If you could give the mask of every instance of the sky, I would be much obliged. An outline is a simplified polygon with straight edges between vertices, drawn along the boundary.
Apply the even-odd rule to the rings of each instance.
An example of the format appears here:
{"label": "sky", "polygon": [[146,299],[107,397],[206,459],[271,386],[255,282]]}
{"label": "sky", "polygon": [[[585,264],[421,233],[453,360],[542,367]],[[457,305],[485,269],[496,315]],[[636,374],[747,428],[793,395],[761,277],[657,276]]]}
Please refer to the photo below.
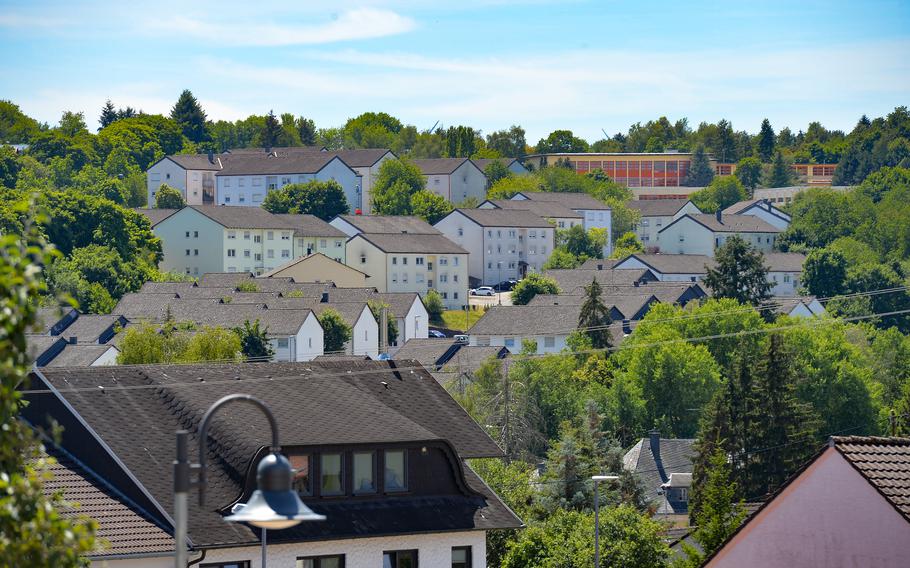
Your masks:
{"label": "sky", "polygon": [[385,111],[422,130],[438,125],[470,125],[486,133],[520,124],[531,144],[555,129],[568,129],[590,141],[627,130],[631,124],[666,116],[672,121],[685,117],[691,125],[727,118],[737,130],[755,132],[766,116],[778,130],[786,125],[797,131],[816,119],[828,127],[849,130],[861,115],[883,116],[897,106],[910,104],[910,0],[721,2],[705,1],[460,0],[455,2],[415,0],[274,0],[237,3],[205,0],[145,3],[94,1],[0,1],[0,99],[12,100],[28,114],[53,126],[63,111],[82,111],[93,129],[104,101],[166,115],[183,89],[192,90],[211,120],[236,120],[255,114],[288,112],[314,119],[318,127],[342,126],[346,119],[367,111]]}

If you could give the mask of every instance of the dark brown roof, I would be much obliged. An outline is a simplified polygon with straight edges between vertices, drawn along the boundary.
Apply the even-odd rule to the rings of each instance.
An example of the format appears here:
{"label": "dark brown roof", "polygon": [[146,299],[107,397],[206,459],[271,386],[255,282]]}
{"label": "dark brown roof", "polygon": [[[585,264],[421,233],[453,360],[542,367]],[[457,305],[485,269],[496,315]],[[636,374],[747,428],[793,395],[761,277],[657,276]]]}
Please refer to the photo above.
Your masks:
{"label": "dark brown roof", "polygon": [[148,218],[151,226],[153,228],[159,223],[180,210],[181,209],[170,209],[148,208],[137,208],[133,210],[143,215]]}
{"label": "dark brown roof", "polygon": [[219,176],[269,174],[310,174],[319,172],[331,161],[338,157],[328,152],[294,152],[276,156],[267,154],[230,154],[221,156],[223,168],[215,174]]}
{"label": "dark brown roof", "polygon": [[527,228],[553,228],[554,226],[541,216],[526,210],[486,209],[464,209],[458,208],[450,214],[455,214],[459,213],[483,227],[504,227]]}
{"label": "dark brown roof", "polygon": [[565,305],[553,306],[492,306],[469,330],[470,335],[491,335],[518,336],[541,335],[568,335],[578,328],[580,305],[569,306]]}
{"label": "dark brown roof", "polygon": [[397,234],[401,233],[424,234],[441,234],[438,230],[421,218],[413,216],[355,215],[338,215],[340,219],[355,227],[358,231],[368,233],[388,233]]}
{"label": "dark brown roof", "polygon": [[372,244],[382,251],[388,253],[462,254],[468,254],[468,252],[443,235],[390,234],[380,234],[360,233],[351,239],[361,238]]}
{"label": "dark brown roof", "polygon": [[452,173],[466,162],[471,162],[466,158],[432,158],[428,159],[415,159],[410,161],[421,171],[422,175],[448,175]]}
{"label": "dark brown roof", "polygon": [[781,232],[781,230],[771,225],[759,217],[750,215],[723,215],[719,222],[714,214],[686,214],[665,226],[660,232],[666,231],[670,227],[688,218],[714,232],[719,233],[738,233],[742,232],[755,233],[772,233],[776,234]]}
{"label": "dark brown roof", "polygon": [[221,160],[222,156],[219,155],[213,156],[213,160],[209,160],[208,154],[181,154],[177,155],[172,155],[165,158],[170,160],[176,163],[185,169],[190,170],[219,171],[222,167]]}
{"label": "dark brown roof", "polygon": [[568,218],[581,219],[583,218],[581,214],[559,203],[527,200],[493,200],[488,202],[500,209],[517,210],[527,210],[541,217],[548,218]]}
{"label": "dark brown roof", "polygon": [[910,438],[863,437],[857,436],[847,436],[845,437],[833,437],[832,442],[836,450],[888,501],[910,522]]}
{"label": "dark brown roof", "polygon": [[603,202],[586,193],[572,192],[520,192],[520,194],[530,200],[557,203],[571,209],[600,210],[608,210],[611,208]]}
{"label": "dark brown roof", "polygon": [[154,521],[154,517],[138,507],[104,480],[60,448],[47,444],[40,457],[54,459],[47,462],[47,471],[52,475],[42,485],[42,491],[48,496],[61,492],[64,500],[76,506],[57,509],[63,518],[74,519],[87,516],[98,523],[96,534],[96,549],[87,555],[92,558],[138,555],[166,556],[173,553],[174,541],[171,535]]}
{"label": "dark brown roof", "polygon": [[626,205],[630,208],[639,211],[642,217],[660,216],[661,217],[672,217],[691,200],[685,199],[645,199],[643,200],[635,200],[629,201]]}

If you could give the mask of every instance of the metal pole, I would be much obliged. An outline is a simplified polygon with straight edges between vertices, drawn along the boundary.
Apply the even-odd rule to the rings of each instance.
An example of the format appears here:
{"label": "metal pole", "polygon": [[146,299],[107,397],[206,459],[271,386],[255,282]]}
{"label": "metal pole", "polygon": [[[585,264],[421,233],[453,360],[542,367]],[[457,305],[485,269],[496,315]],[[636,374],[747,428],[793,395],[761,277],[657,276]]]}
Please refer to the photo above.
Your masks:
{"label": "metal pole", "polygon": [[263,527],[261,530],[261,568],[266,568],[267,558],[267,529]]}
{"label": "metal pole", "polygon": [[188,457],[188,433],[185,429],[177,432],[177,454],[174,463],[174,491],[175,549],[175,568],[186,568],[188,559],[187,545],[188,517],[188,495],[190,484],[190,463]]}
{"label": "metal pole", "polygon": [[599,482],[595,480],[595,551],[595,568],[600,568],[599,553]]}

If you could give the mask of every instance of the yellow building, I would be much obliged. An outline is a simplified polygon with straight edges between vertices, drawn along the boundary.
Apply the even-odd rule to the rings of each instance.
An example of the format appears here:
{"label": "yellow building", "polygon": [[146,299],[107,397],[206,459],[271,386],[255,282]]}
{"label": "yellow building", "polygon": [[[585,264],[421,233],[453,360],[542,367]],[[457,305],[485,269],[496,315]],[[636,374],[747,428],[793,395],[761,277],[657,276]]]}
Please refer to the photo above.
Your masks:
{"label": "yellow building", "polygon": [[297,282],[334,282],[337,287],[344,288],[361,288],[369,286],[369,276],[365,273],[319,253],[314,253],[291,261],[262,274],[261,277],[291,277]]}

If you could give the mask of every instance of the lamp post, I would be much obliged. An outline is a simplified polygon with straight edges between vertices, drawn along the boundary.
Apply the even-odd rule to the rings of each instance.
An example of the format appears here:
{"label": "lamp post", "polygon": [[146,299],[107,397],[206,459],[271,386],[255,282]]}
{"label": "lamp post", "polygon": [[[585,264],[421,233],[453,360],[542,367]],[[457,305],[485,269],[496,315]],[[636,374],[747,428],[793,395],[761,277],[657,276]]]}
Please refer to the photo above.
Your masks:
{"label": "lamp post", "polygon": [[[188,496],[190,487],[198,488],[200,506],[205,504],[206,474],[206,442],[209,423],[214,413],[226,404],[236,401],[248,402],[259,408],[269,421],[272,435],[270,453],[261,460],[257,468],[257,487],[246,504],[235,506],[231,515],[224,519],[230,522],[245,522],[263,529],[282,529],[294,526],[304,521],[316,521],[325,520],[325,516],[315,513],[304,504],[292,487],[293,473],[290,463],[280,452],[280,448],[277,424],[269,408],[260,400],[250,395],[234,394],[219,399],[206,412],[199,426],[199,461],[195,464],[190,463],[188,451],[189,432],[185,430],[176,431],[177,455],[174,462],[175,554],[175,568],[186,568],[188,555],[186,547],[188,519]],[[191,475],[197,472],[198,479],[194,482]]]}
{"label": "lamp post", "polygon": [[498,290],[497,295],[498,304],[501,305],[502,281],[501,275],[502,273],[501,271],[502,261],[497,261],[497,265],[499,282],[496,286],[500,289]]}
{"label": "lamp post", "polygon": [[604,481],[614,481],[619,479],[619,476],[613,475],[596,475],[591,477],[595,485],[595,568],[600,568],[599,547],[599,482]]}

